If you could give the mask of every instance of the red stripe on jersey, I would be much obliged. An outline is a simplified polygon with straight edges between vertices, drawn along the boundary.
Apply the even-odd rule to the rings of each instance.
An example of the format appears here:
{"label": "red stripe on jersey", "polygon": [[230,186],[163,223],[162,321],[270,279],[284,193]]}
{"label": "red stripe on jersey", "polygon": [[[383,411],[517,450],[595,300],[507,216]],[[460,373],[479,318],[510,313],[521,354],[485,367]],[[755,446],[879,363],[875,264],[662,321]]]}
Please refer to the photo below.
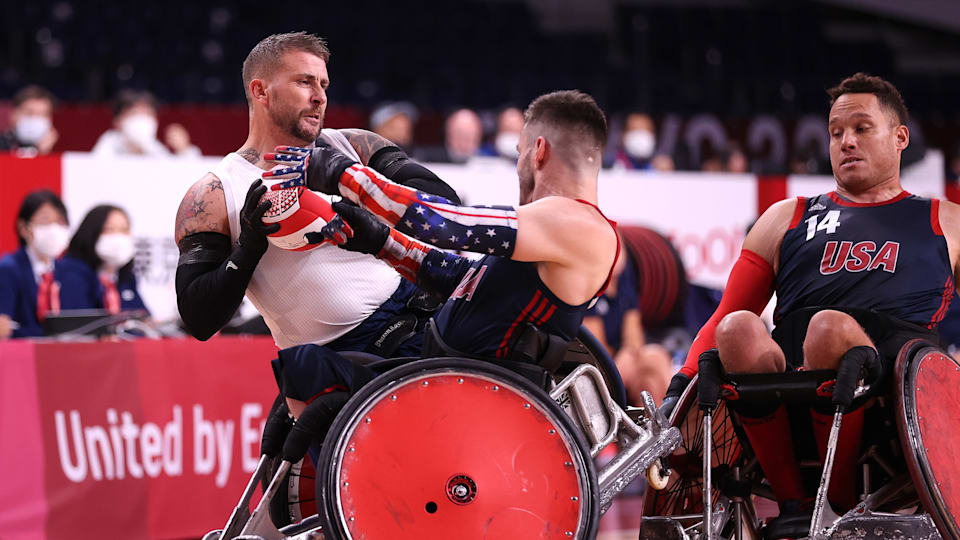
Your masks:
{"label": "red stripe on jersey", "polygon": [[538,289],[532,299],[513,322],[505,334],[499,345],[496,353],[496,357],[499,358],[503,355],[508,341],[514,330],[526,317],[536,304],[542,295]]}
{"label": "red stripe on jersey", "polygon": [[953,276],[948,276],[944,288],[941,304],[937,311],[933,315],[930,322],[927,326],[928,329],[933,329],[937,324],[943,320],[951,302],[954,292]]}
{"label": "red stripe on jersey", "polygon": [[619,257],[621,249],[620,237],[617,231],[617,223],[614,221],[607,218],[597,205],[588,201],[581,199],[574,199],[578,202],[593,207],[607,222],[613,230],[616,237],[616,251],[613,263],[603,284],[598,292],[593,296],[596,297],[602,296],[605,292],[612,278],[613,269]]}
{"label": "red stripe on jersey", "polygon": [[931,199],[931,226],[934,234],[939,236],[943,236],[943,232],[941,226],[939,218],[939,211],[940,201],[937,199]]}
{"label": "red stripe on jersey", "polygon": [[800,223],[806,207],[806,197],[798,196],[797,199],[797,203],[790,223],[788,229],[793,229]]}
{"label": "red stripe on jersey", "polygon": [[898,195],[888,200],[870,203],[863,203],[845,200],[834,191],[829,193],[828,196],[836,203],[842,206],[853,207],[872,207],[890,204],[897,202],[911,196],[910,192],[903,191]]}
{"label": "red stripe on jersey", "polygon": [[539,326],[545,323],[551,318],[555,311],[557,306],[552,304],[544,315],[536,324]]}

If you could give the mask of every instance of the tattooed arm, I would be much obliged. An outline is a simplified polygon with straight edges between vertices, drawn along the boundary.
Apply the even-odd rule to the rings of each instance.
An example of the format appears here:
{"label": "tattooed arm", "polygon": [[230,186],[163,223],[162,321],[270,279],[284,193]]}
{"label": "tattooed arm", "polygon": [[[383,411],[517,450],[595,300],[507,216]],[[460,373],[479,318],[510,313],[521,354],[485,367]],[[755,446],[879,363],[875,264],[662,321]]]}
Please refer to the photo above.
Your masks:
{"label": "tattooed arm", "polygon": [[389,140],[373,132],[361,129],[339,129],[340,133],[346,137],[348,141],[358,154],[363,164],[373,166],[370,163],[371,158],[380,150],[386,148],[397,147],[397,145]]}
{"label": "tattooed arm", "polygon": [[229,237],[230,232],[225,199],[222,183],[216,176],[208,173],[189,188],[181,203],[176,216],[175,233],[175,241],[179,244],[184,237],[200,232],[210,232],[223,234]]}
{"label": "tattooed arm", "polygon": [[340,129],[340,133],[344,135],[357,152],[363,164],[368,166],[395,182],[432,195],[438,195],[456,204],[461,204],[457,192],[428,169],[408,157],[405,152],[389,140],[375,133],[360,129]]}
{"label": "tattooed arm", "polygon": [[262,222],[262,215],[270,206],[269,202],[260,203],[266,188],[259,179],[252,184],[246,195],[246,201],[240,212],[241,219],[238,246],[232,243],[222,182],[212,174],[208,174],[189,189],[177,213],[175,235],[180,253],[175,282],[179,312],[186,328],[197,339],[206,340],[223,327],[231,318],[241,303],[250,280],[256,267],[267,248],[266,235],[280,227],[277,223],[267,227]]}

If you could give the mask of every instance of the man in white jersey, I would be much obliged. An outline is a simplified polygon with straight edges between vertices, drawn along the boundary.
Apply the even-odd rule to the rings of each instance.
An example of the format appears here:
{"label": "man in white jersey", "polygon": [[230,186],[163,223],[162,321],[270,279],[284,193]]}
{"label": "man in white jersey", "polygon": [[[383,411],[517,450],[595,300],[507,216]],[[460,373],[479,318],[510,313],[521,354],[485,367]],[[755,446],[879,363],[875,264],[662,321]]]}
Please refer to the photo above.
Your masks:
{"label": "man in white jersey", "polygon": [[[415,330],[420,310],[411,304],[422,295],[388,266],[372,257],[325,246],[305,252],[286,251],[268,243],[266,236],[278,227],[261,222],[271,202],[261,200],[266,190],[259,176],[272,166],[260,158],[278,146],[311,146],[319,139],[367,165],[402,176],[408,185],[448,197],[455,192],[383,137],[361,130],[322,129],[327,99],[329,50],[321,38],[302,32],[268,36],[253,48],[243,64],[243,79],[250,110],[249,135],[240,150],[230,154],[188,190],[177,213],[175,238],[181,253],[176,282],[179,311],[187,329],[200,340],[208,339],[229,320],[246,294],[264,318],[279,348],[286,349],[304,345],[326,345],[333,350],[360,350],[404,356],[419,353],[420,341]],[[367,346],[375,343],[392,347],[372,350]],[[307,360],[321,363],[322,355]],[[309,379],[311,374],[300,374],[298,378]]]}

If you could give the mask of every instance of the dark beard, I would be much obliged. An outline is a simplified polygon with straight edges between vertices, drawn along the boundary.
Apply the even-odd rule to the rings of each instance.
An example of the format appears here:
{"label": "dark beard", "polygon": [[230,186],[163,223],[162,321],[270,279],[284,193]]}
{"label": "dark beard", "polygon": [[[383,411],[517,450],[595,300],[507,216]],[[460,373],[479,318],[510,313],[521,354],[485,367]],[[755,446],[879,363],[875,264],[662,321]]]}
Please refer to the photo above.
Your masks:
{"label": "dark beard", "polygon": [[320,118],[320,125],[315,133],[311,133],[302,128],[300,122],[301,118],[299,112],[295,112],[287,115],[286,111],[275,113],[271,110],[271,118],[277,126],[286,127],[285,131],[293,137],[299,140],[307,142],[312,142],[316,139],[323,124],[323,117]]}

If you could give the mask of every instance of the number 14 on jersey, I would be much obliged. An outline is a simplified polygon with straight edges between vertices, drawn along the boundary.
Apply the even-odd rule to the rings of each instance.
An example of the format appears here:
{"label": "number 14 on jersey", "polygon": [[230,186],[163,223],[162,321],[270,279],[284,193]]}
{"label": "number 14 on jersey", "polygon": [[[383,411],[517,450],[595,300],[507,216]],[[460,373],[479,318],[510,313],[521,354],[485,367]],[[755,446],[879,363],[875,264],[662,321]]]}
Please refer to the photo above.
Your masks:
{"label": "number 14 on jersey", "polygon": [[812,216],[806,220],[807,228],[806,240],[809,241],[814,237],[817,231],[826,230],[826,234],[833,234],[840,224],[839,220],[840,210],[829,210],[823,218],[819,222],[820,214]]}

